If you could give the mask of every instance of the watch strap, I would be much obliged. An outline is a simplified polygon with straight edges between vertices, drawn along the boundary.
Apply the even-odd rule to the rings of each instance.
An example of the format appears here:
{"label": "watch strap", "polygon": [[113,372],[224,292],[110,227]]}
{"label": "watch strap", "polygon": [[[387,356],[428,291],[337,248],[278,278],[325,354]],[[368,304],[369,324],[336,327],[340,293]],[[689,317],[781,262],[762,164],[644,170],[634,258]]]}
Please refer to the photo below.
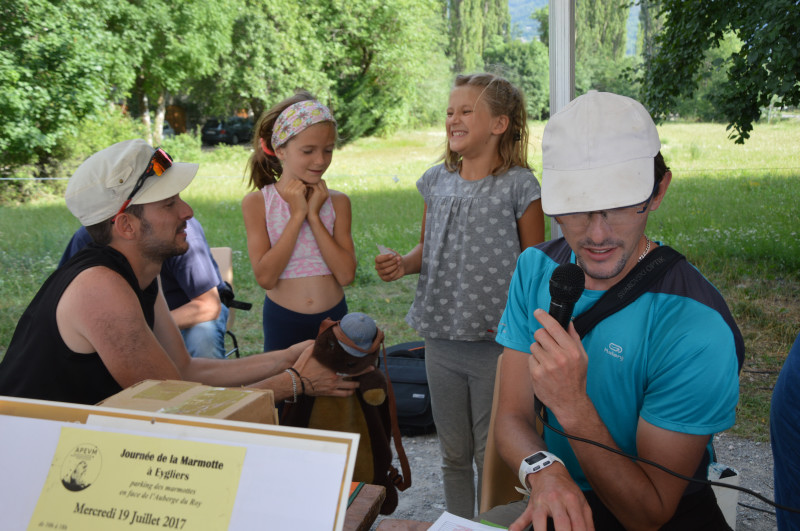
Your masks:
{"label": "watch strap", "polygon": [[525,480],[529,473],[537,472],[557,462],[564,465],[563,461],[555,455],[546,451],[539,451],[538,453],[544,454],[548,460],[550,461],[534,472],[529,470],[531,466],[525,461],[529,456],[522,460],[519,468],[518,475],[520,482],[528,494],[530,492]]}

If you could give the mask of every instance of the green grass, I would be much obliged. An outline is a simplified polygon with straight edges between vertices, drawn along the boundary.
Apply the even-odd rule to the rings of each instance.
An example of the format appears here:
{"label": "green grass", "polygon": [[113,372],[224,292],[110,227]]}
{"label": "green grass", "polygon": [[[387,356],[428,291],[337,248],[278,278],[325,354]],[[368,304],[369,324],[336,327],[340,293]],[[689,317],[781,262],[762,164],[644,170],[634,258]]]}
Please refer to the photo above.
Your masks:
{"label": "green grass", "polygon": [[[791,343],[800,329],[800,186],[799,123],[783,122],[757,126],[750,140],[742,147],[727,140],[724,125],[668,123],[659,127],[665,157],[675,176],[664,204],[651,216],[647,234],[672,246],[686,255],[718,288],[726,298],[745,337],[747,356],[741,379],[741,395],[734,434],[766,441],[770,393]],[[353,209],[353,235],[359,262],[355,283],[346,289],[350,309],[372,314],[386,333],[387,344],[413,340],[418,336],[403,322],[416,287],[416,276],[387,284],[379,280],[372,265],[379,243],[405,252],[418,241],[423,204],[414,184],[425,169],[437,162],[445,137],[439,129],[400,133],[389,138],[364,138],[337,151],[326,178],[330,187],[349,194]],[[182,196],[193,206],[211,245],[233,247],[235,286],[238,299],[255,303],[252,312],[237,311],[235,330],[245,353],[257,352],[262,344],[261,311],[263,291],[254,280],[246,251],[246,239],[239,202],[248,189],[243,176],[249,152],[248,146],[223,147],[202,151],[194,160],[201,163],[198,177]],[[24,205],[0,206],[0,356],[5,351],[19,316],[48,274],[54,269],[66,243],[78,225],[59,197],[46,197]],[[544,123],[531,123],[531,161],[538,177],[541,170],[541,139]]]}

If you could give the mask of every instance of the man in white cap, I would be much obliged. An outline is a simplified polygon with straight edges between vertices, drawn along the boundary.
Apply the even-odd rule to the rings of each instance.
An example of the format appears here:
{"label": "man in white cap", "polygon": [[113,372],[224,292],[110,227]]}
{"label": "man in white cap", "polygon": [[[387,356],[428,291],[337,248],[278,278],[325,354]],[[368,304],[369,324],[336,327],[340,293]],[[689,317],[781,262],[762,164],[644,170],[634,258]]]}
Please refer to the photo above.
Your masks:
{"label": "man in white cap", "polygon": [[[551,306],[550,278],[560,264],[578,264],[577,281],[584,280],[586,291],[578,286],[574,315],[581,315],[617,284],[620,298],[655,267],[654,260],[669,252],[644,234],[649,213],[660,207],[672,177],[661,155],[659,137],[653,121],[642,105],[628,97],[590,91],[550,118],[543,135],[542,205],[545,213],[560,225],[564,236],[523,252],[518,261],[496,339],[504,348],[501,369],[500,398],[494,434],[501,457],[518,475],[530,498],[485,512],[486,519],[518,531],[532,524],[537,531],[554,524],[555,529],[728,529],[709,486],[681,479],[655,467],[597,446],[587,440],[656,463],[685,476],[706,479],[713,434],[733,426],[738,395],[738,372],[743,356],[743,340],[720,293],[692,266],[675,252],[677,261],[626,306],[602,319],[581,338],[572,321],[567,330],[546,310]],[[544,418],[551,427],[537,433],[534,394],[544,405]]]}
{"label": "man in white cap", "polygon": [[[144,379],[183,379],[216,386],[250,386],[274,390],[276,400],[296,398],[299,387],[314,395],[349,396],[359,384],[345,380],[310,358],[312,343],[308,341],[285,350],[233,360],[191,358],[156,281],[164,259],[187,252],[185,225],[194,212],[178,195],[193,180],[199,165],[175,162],[161,149],[155,149],[140,139],[115,144],[89,157],[76,171],[66,187],[66,204],[95,240],[49,277],[22,316],[0,366],[0,395],[92,404]],[[309,384],[298,387],[297,376]]]}

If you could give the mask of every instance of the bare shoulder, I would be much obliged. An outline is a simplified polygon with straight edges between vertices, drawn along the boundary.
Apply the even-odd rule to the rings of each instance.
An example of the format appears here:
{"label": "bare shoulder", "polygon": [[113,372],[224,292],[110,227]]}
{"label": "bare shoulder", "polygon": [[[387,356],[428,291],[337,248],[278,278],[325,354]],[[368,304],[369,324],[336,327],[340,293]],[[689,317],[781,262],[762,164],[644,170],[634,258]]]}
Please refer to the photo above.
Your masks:
{"label": "bare shoulder", "polygon": [[65,291],[59,304],[65,303],[76,310],[80,309],[77,315],[85,317],[98,314],[122,316],[133,314],[137,316],[141,314],[139,303],[133,288],[119,273],[103,266],[97,266],[86,269],[76,276]]}
{"label": "bare shoulder", "polygon": [[345,206],[349,207],[350,203],[349,197],[345,193],[330,189],[328,191],[332,202],[334,207],[341,206]]}
{"label": "bare shoulder", "polygon": [[[95,266],[86,269],[77,275],[67,289],[69,291],[75,291],[93,293],[104,292],[108,290],[122,290],[133,293],[130,284],[116,271],[104,266]],[[101,304],[105,301],[98,301],[96,302]]]}
{"label": "bare shoulder", "polygon": [[251,209],[256,208],[261,204],[263,209],[263,196],[261,190],[255,190],[248,193],[243,197],[242,202],[242,206],[243,210],[247,210]]}
{"label": "bare shoulder", "polygon": [[96,339],[97,334],[102,331],[107,335],[113,336],[122,323],[130,325],[134,323],[138,326],[146,326],[136,294],[128,282],[118,273],[104,266],[96,266],[87,269],[78,274],[66,288],[56,308],[56,316],[59,330],[65,343],[75,352],[91,352],[99,350]]}

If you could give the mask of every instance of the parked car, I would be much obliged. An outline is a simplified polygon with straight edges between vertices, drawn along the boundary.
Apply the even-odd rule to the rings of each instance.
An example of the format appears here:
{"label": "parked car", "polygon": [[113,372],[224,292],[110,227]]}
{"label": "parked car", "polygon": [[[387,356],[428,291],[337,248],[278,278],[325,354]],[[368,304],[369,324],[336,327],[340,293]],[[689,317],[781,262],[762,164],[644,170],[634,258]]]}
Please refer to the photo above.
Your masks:
{"label": "parked car", "polygon": [[249,140],[252,135],[253,127],[253,123],[251,119],[235,116],[222,120],[213,118],[206,121],[201,130],[201,139],[204,145],[215,145],[219,143],[224,143],[232,145],[238,144]]}
{"label": "parked car", "polygon": [[175,132],[174,130],[169,123],[165,121],[163,125],[162,134],[162,138],[171,138],[175,136]]}

